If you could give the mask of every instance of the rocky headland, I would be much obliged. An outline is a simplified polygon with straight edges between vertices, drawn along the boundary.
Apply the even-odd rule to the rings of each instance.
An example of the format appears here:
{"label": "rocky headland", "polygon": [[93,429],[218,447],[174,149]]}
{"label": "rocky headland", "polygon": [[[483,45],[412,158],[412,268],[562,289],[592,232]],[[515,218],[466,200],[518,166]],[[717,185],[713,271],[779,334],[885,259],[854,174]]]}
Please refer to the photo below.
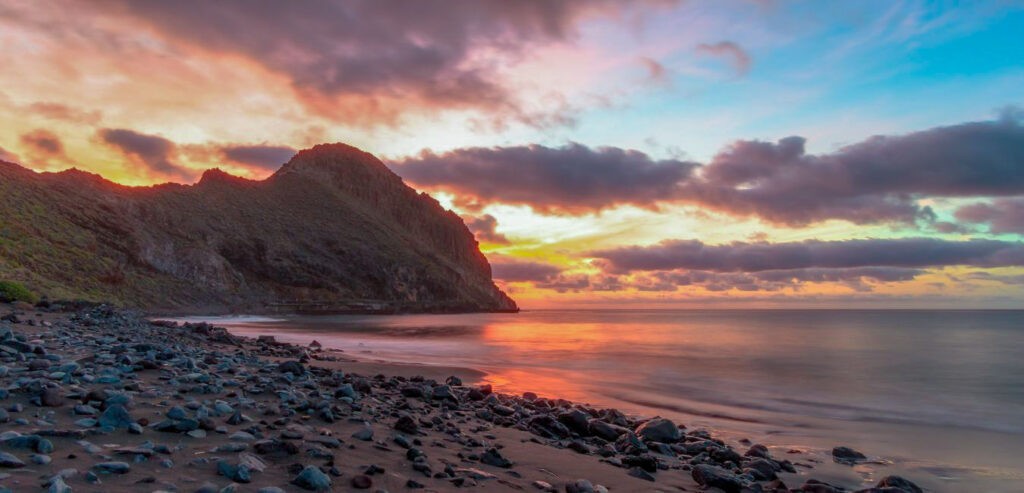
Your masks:
{"label": "rocky headland", "polygon": [[52,299],[79,299],[168,313],[261,312],[352,313],[516,311],[516,304],[492,283],[490,265],[460,217],[442,207],[435,199],[411,188],[374,156],[345,144],[324,144],[300,152],[265,181],[251,181],[211,169],[194,185],[167,184],[148,187],[126,187],[79,170],[43,174],[0,160],[0,281],[15,282]]}
{"label": "rocky headland", "polygon": [[[842,487],[813,479],[815,461],[794,452],[750,444],[735,448],[706,432],[661,418],[640,418],[617,411],[535,395],[504,395],[471,381],[475,374],[459,370],[397,365],[369,365],[314,343],[307,347],[281,343],[270,337],[242,338],[212,325],[151,321],[138,314],[103,306],[34,306],[18,303],[0,308],[0,491],[186,491],[190,492],[371,491],[445,491],[468,488],[490,491],[606,491],[841,492]],[[862,492],[919,493],[921,489],[906,479],[890,475]],[[855,450],[836,447],[832,460],[854,464],[868,459]]]}

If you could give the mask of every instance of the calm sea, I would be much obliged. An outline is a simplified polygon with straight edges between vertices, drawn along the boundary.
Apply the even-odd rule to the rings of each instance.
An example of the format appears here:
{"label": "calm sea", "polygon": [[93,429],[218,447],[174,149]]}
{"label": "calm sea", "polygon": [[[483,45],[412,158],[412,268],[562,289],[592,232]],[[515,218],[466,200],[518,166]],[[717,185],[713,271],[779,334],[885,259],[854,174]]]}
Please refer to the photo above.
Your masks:
{"label": "calm sea", "polygon": [[663,415],[694,427],[711,429],[731,439],[747,438],[786,450],[794,448],[814,453],[839,445],[851,446],[890,465],[843,470],[823,464],[836,479],[856,486],[891,471],[902,472],[937,491],[1024,491],[1024,311],[798,310],[548,310],[506,314],[206,318],[245,335],[272,334],[285,341],[307,343],[313,339],[361,358],[476,368],[487,372],[486,380],[504,392],[530,391],[644,415]]}

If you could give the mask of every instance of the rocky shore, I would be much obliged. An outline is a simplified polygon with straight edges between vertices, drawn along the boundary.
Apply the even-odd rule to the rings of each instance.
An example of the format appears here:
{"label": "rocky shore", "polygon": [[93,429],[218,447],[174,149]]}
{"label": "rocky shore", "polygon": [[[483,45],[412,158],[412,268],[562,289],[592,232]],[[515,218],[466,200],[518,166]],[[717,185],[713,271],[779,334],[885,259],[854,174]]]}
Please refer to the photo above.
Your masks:
{"label": "rocky shore", "polygon": [[[210,325],[151,322],[138,314],[96,305],[69,312],[26,305],[0,305],[0,491],[185,491],[189,492],[372,491],[446,491],[464,488],[487,490],[591,492],[610,491],[838,492],[846,489],[813,479],[810,461],[790,460],[758,443],[737,450],[707,433],[661,418],[639,419],[612,409],[601,409],[527,393],[519,396],[497,394],[488,385],[465,385],[462,379],[355,373],[351,361],[338,352],[281,343],[270,337],[242,338]],[[917,493],[923,490],[904,478],[890,475],[863,492]],[[832,459],[854,464],[867,458],[855,450],[837,446]]]}

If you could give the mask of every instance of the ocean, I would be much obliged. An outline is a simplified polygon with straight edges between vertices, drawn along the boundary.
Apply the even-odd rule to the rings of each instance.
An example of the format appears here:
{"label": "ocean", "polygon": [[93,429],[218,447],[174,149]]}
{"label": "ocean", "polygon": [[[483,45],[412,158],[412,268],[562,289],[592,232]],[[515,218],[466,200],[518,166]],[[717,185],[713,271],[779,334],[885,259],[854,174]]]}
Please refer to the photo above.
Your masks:
{"label": "ocean", "polygon": [[315,340],[357,358],[480,369],[496,390],[513,393],[529,391],[641,415],[662,415],[693,428],[705,428],[734,441],[744,438],[782,449],[826,454],[836,444],[854,447],[881,463],[855,468],[822,464],[822,474],[851,486],[864,485],[887,473],[899,472],[936,491],[1024,491],[1024,311],[814,310],[539,310],[508,314],[361,316],[203,317],[241,335],[276,335],[279,340],[305,344]]}

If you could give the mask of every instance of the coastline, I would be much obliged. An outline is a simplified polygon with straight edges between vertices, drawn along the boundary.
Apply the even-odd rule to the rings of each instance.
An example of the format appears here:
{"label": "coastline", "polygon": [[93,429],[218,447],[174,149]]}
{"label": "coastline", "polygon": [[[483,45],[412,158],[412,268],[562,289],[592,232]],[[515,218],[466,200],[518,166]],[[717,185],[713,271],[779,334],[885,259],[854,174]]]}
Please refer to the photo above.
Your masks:
{"label": "coastline", "polygon": [[[298,491],[310,481],[331,480],[335,492],[371,487],[393,491],[422,487],[435,492],[476,485],[489,490],[612,491],[695,491],[701,484],[729,491],[843,491],[813,480],[819,464],[754,445],[738,450],[700,430],[692,430],[661,419],[643,420],[616,412],[533,395],[507,396],[468,383],[481,375],[468,369],[360,361],[317,348],[239,337],[211,325],[150,322],[135,314],[99,307],[73,315],[22,310],[4,332],[5,383],[10,390],[10,421],[2,427],[22,434],[5,433],[4,450],[15,455],[0,484],[25,486],[40,476],[47,487],[103,484],[104,491],[135,491],[140,481],[149,488],[218,491],[234,482],[239,490]],[[11,443],[32,443],[36,453],[11,447]],[[442,374],[465,374],[444,384]],[[881,479],[882,484],[896,484],[896,479]]]}

